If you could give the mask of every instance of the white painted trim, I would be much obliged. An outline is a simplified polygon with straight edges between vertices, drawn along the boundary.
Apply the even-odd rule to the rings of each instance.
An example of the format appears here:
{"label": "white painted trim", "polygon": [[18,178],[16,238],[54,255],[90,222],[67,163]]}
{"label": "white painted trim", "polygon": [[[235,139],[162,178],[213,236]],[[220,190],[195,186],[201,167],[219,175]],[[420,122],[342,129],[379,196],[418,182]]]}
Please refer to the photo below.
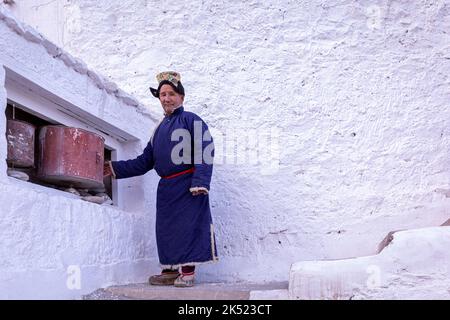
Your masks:
{"label": "white painted trim", "polygon": [[206,194],[210,193],[209,192],[207,188],[203,187],[193,187],[188,190],[192,193],[193,192],[203,191],[206,191]]}

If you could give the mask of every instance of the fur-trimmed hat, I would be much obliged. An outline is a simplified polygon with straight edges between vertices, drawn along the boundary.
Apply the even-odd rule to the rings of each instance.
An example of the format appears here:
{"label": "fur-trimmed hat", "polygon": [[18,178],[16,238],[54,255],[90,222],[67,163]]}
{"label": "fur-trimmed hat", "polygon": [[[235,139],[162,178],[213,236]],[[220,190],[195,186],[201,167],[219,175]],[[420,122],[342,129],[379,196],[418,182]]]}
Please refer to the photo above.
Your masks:
{"label": "fur-trimmed hat", "polygon": [[172,71],[166,71],[160,73],[156,75],[156,78],[158,82],[158,87],[157,89],[150,87],[151,92],[154,97],[159,98],[159,93],[162,86],[162,85],[167,84],[171,85],[174,90],[181,95],[185,95],[184,87],[182,86],[181,81],[181,77],[179,73]]}

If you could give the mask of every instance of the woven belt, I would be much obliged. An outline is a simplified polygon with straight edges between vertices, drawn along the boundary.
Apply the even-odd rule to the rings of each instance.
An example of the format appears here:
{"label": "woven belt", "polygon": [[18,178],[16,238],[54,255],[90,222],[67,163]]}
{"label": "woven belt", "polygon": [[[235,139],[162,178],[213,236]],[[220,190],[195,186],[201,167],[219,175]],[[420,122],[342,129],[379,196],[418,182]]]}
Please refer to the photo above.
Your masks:
{"label": "woven belt", "polygon": [[162,176],[163,179],[168,179],[176,177],[184,174],[193,173],[195,171],[195,167],[193,167],[191,168],[186,170],[173,174],[166,176]]}

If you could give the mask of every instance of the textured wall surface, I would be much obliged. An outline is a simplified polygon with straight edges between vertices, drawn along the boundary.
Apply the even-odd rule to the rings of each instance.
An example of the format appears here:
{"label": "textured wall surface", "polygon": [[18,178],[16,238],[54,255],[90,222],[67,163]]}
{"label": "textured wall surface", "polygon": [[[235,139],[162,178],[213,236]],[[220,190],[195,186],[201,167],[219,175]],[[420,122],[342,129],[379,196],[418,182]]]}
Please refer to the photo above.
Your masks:
{"label": "textured wall surface", "polygon": [[[6,134],[0,134],[0,157],[5,160],[0,162],[0,299],[58,299],[77,298],[100,287],[133,282],[145,282],[150,273],[158,271],[154,235],[154,191],[155,179],[154,175],[118,182],[123,204],[119,207],[103,206],[84,201],[69,193],[17,180],[6,175]],[[140,152],[155,124],[151,116],[125,96],[107,92],[97,74],[85,69],[79,69],[80,64],[61,51],[55,57],[49,53],[50,44],[35,31],[26,27],[2,10],[0,16],[0,107],[3,111],[0,117],[0,130],[6,131],[5,109],[8,92],[5,87],[14,71],[19,73],[40,87],[40,91],[35,88],[34,93],[46,95],[46,90],[67,101],[93,117],[104,120],[134,137],[134,140],[123,144],[117,151],[123,157],[134,157]],[[24,87],[24,92],[28,93],[29,89]]]}
{"label": "textured wall surface", "polygon": [[0,183],[0,200],[2,204],[0,226],[1,233],[0,262],[0,298],[5,299],[58,299],[79,298],[83,294],[89,293],[100,287],[116,284],[126,284],[132,282],[145,282],[155,262],[150,258],[154,253],[153,238],[148,230],[151,225],[147,215],[119,210],[111,207],[102,206],[66,196],[64,192],[50,195],[48,190],[33,190],[21,183],[16,184],[12,181],[8,184]]}
{"label": "textured wall surface", "polygon": [[[449,188],[450,131],[449,127],[450,7],[446,1],[228,1],[114,1],[73,0],[52,2],[46,6],[57,6],[62,18],[53,25],[60,31],[55,37],[65,49],[117,83],[144,103],[155,117],[161,116],[160,104],[149,95],[148,86],[155,85],[154,73],[168,69],[180,71],[187,95],[185,106],[203,117],[214,131],[220,163],[216,165],[212,183],[211,202],[218,235],[219,265],[202,267],[207,277],[226,279],[287,279],[290,263],[302,260],[339,258],[374,254],[379,241],[391,230],[439,225],[450,216],[449,202],[444,194]],[[47,27],[36,24],[44,34]]]}

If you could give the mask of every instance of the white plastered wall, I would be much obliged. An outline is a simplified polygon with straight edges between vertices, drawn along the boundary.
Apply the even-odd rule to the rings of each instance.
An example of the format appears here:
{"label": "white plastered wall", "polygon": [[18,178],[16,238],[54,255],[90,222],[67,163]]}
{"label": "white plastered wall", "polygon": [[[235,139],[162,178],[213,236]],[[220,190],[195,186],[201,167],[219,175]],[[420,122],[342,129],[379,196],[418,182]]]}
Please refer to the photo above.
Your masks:
{"label": "white plastered wall", "polygon": [[[106,143],[116,150],[117,157],[124,159],[132,158],[139,154],[145,146],[155,125],[155,119],[133,98],[118,88],[111,82],[91,70],[80,60],[74,58],[55,46],[32,29],[21,23],[1,7],[0,10],[0,110],[0,155],[0,203],[0,299],[76,299],[99,288],[114,284],[145,282],[150,274],[159,270],[154,235],[155,175],[151,173],[145,176],[117,182],[119,206],[103,206],[84,201],[69,193],[17,180],[6,175],[6,122],[5,111],[7,98],[21,99],[36,112],[52,118],[69,111],[81,120],[85,120],[105,132]],[[66,119],[61,122],[69,125],[77,122],[71,116]],[[87,126],[95,132],[95,128]]]}
{"label": "white plastered wall", "polygon": [[[156,84],[153,75],[162,70],[173,69],[180,72],[186,89],[186,108],[200,114],[215,131],[216,141],[223,132],[229,137],[235,128],[238,136],[244,136],[252,130],[267,132],[268,128],[278,128],[281,133],[274,159],[278,172],[263,174],[260,163],[238,163],[233,159],[215,167],[211,193],[212,210],[218,237],[219,265],[206,268],[211,278],[260,280],[275,279],[286,280],[291,263],[303,260],[347,258],[375,253],[379,242],[391,230],[439,225],[450,216],[449,201],[444,194],[449,190],[450,119],[448,75],[450,71],[449,46],[450,9],[447,1],[279,1],[184,1],[166,2],[147,0],[102,1],[74,0],[69,3],[53,2],[42,8],[42,21],[54,21],[55,38],[63,47],[110,77],[149,106],[153,115],[160,113],[158,104],[148,93],[147,86]],[[61,21],[56,21],[49,6],[59,6]],[[235,156],[235,148],[229,144],[224,152]],[[44,33],[47,27],[41,22],[33,20]],[[17,1],[18,10],[23,1]]]}

